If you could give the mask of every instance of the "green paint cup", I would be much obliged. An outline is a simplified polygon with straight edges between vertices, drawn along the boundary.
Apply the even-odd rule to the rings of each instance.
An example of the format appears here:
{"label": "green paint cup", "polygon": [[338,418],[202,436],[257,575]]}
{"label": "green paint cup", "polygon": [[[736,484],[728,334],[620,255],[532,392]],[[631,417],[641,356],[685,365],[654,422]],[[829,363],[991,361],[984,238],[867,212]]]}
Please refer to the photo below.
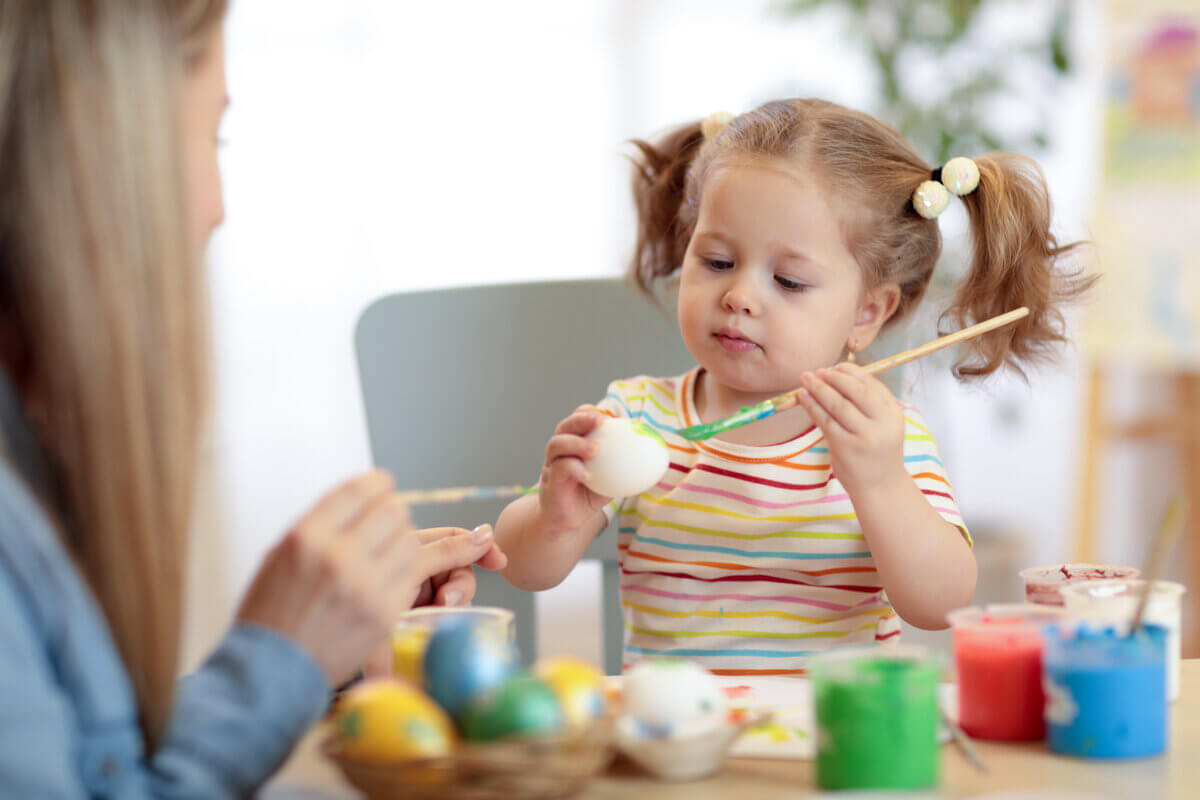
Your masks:
{"label": "green paint cup", "polygon": [[840,649],[814,659],[809,666],[815,694],[818,739],[816,764],[818,785],[825,789],[922,789],[938,783],[939,745],[938,681],[941,670],[935,658],[928,651],[917,647],[873,648]]}

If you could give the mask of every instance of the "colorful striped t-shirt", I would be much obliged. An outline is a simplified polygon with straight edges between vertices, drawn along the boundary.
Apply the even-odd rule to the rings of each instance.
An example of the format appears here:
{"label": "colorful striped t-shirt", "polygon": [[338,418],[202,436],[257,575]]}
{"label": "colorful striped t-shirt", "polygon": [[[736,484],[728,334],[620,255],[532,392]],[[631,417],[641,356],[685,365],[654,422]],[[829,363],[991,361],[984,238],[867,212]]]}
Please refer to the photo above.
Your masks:
{"label": "colorful striped t-shirt", "polygon": [[[648,423],[662,434],[670,450],[670,467],[658,485],[639,496],[615,500],[605,508],[607,515],[618,514],[621,599],[626,630],[624,660],[626,666],[647,655],[670,654],[690,658],[721,675],[803,675],[808,657],[834,647],[898,640],[901,625],[887,598],[848,495],[831,471],[829,453],[818,428],[777,446],[749,446],[713,440],[689,443],[673,431],[700,422],[693,400],[699,367],[677,378],[637,377],[612,383],[599,409]],[[906,418],[904,465],[940,516],[966,532],[933,438],[915,408],[902,404]]]}

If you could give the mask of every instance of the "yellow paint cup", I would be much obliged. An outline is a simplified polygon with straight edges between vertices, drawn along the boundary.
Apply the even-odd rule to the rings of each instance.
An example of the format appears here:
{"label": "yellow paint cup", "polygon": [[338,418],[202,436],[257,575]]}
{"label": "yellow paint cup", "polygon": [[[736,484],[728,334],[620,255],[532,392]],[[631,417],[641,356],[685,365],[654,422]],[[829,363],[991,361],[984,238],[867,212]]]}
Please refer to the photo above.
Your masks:
{"label": "yellow paint cup", "polygon": [[392,668],[395,676],[421,688],[424,680],[423,669],[425,652],[430,638],[440,623],[453,619],[465,619],[477,624],[494,626],[505,641],[513,641],[515,637],[515,625],[513,611],[497,607],[454,607],[430,606],[411,610],[405,614],[392,630]]}

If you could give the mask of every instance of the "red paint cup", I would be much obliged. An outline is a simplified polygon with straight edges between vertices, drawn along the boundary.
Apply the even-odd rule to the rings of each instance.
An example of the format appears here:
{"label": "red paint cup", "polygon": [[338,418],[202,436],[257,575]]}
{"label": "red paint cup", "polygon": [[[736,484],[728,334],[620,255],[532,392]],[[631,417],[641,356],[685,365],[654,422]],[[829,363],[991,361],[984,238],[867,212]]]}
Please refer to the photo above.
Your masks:
{"label": "red paint cup", "polygon": [[1045,731],[1043,716],[1045,701],[1042,685],[1042,627],[1062,618],[1062,609],[1028,604],[1012,604],[964,608],[951,612],[947,617],[953,630],[953,643],[958,682],[958,722],[967,735],[986,740],[1025,741],[1043,739]]}

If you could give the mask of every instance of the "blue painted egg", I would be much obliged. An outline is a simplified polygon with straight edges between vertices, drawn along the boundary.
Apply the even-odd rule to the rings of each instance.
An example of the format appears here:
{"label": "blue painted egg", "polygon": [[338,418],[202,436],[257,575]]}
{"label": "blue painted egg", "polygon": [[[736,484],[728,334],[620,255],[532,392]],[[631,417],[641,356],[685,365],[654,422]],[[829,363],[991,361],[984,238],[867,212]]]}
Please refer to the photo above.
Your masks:
{"label": "blue painted egg", "polygon": [[494,627],[463,620],[453,620],[440,625],[429,640],[424,659],[424,686],[429,695],[458,721],[469,702],[476,696],[500,684],[516,670],[518,662],[516,648]]}

